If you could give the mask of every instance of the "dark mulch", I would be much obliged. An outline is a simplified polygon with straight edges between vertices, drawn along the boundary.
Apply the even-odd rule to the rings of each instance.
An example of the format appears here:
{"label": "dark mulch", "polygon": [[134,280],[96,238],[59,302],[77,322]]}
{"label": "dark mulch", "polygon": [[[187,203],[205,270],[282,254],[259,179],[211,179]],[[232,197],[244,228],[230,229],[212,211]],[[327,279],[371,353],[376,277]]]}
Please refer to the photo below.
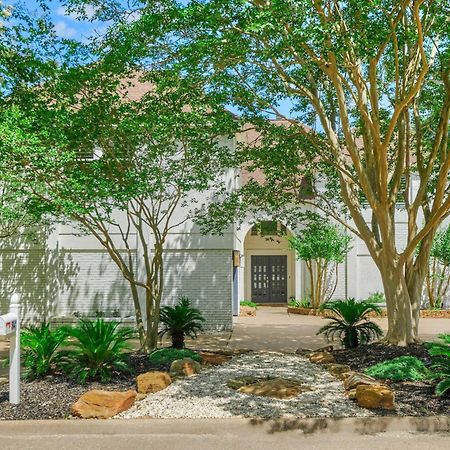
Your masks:
{"label": "dark mulch", "polygon": [[0,420],[23,419],[58,419],[70,417],[70,407],[84,392],[94,389],[98,389],[115,391],[133,389],[135,388],[135,380],[136,374],[142,373],[152,370],[168,370],[167,366],[156,366],[149,361],[148,357],[134,353],[130,359],[130,366],[133,372],[129,374],[115,374],[112,382],[105,384],[94,382],[87,383],[83,385],[78,384],[61,374],[56,374],[43,379],[30,382],[21,381],[21,404],[12,406],[8,401],[8,384],[0,385]]}
{"label": "dark mulch", "polygon": [[[386,379],[385,383],[389,385],[395,392],[397,406],[394,414],[403,415],[421,416],[428,415],[450,414],[450,396],[438,397],[434,394],[434,389],[433,385],[427,382],[399,382],[393,383]],[[426,349],[423,345],[419,344],[410,345],[406,347],[400,347],[375,343],[348,350],[342,349],[333,351],[335,358],[338,363],[347,364],[355,371],[363,372],[365,368],[383,361],[406,355],[414,356],[422,360],[427,366],[431,362]],[[392,414],[392,412],[386,412],[380,411],[379,414]]]}

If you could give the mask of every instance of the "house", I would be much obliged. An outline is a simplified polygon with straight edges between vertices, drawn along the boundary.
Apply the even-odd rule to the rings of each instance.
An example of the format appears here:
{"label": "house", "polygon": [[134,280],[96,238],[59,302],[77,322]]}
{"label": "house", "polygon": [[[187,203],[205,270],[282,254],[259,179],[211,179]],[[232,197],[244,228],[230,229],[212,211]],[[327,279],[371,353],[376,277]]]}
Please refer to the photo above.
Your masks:
{"label": "house", "polygon": [[[255,225],[255,217],[248,217],[243,223],[230,226],[222,236],[201,234],[198,226],[190,220],[171,231],[165,245],[165,282],[163,303],[174,303],[180,295],[188,296],[205,315],[207,329],[231,329],[241,300],[251,300],[264,304],[286,304],[290,298],[302,298],[308,293],[308,280],[305,266],[288,247],[286,237],[293,233],[285,224],[272,221],[269,217],[260,217]],[[0,311],[7,311],[9,295],[14,291],[21,292],[25,321],[32,322],[47,320],[61,321],[75,316],[100,314],[109,317],[133,317],[134,309],[128,284],[111,258],[94,236],[80,234],[75,225],[57,224],[50,230],[44,230],[33,240],[24,241],[17,238],[2,242],[0,249]],[[361,299],[374,292],[383,290],[379,274],[363,242],[355,238],[345,262],[337,267],[337,283],[333,298],[353,297]],[[248,175],[245,170],[236,168],[223,175],[231,190],[246,182]],[[251,140],[256,137],[251,130],[225,141],[232,152],[239,140]],[[406,239],[407,225],[399,210],[398,237]],[[142,251],[137,240],[133,250],[136,260],[142,259]],[[185,212],[181,206],[173,219],[175,223]],[[138,91],[131,92],[136,99],[142,93]]]}

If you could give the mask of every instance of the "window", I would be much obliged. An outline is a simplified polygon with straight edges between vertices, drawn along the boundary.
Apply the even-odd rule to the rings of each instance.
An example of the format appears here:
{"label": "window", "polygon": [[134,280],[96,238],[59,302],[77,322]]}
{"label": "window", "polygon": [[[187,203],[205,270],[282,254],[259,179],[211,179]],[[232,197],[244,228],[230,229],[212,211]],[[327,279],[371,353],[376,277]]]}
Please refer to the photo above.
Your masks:
{"label": "window", "polygon": [[251,236],[260,236],[264,237],[265,236],[286,235],[286,226],[275,221],[261,221],[253,226],[251,230]]}

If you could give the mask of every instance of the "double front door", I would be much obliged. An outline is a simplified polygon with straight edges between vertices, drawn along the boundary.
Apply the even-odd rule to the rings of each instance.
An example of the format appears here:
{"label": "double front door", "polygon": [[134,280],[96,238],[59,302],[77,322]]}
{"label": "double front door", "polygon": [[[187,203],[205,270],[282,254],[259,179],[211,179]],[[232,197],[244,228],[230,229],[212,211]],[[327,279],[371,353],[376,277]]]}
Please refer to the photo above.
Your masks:
{"label": "double front door", "polygon": [[252,301],[256,303],[278,303],[287,302],[287,256],[283,255],[253,255],[251,258],[251,291]]}

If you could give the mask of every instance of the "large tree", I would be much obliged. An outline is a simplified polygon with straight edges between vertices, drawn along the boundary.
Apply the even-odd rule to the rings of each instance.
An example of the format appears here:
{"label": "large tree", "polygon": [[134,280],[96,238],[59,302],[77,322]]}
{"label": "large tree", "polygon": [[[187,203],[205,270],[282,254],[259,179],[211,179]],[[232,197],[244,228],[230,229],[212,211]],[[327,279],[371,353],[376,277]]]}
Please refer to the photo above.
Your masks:
{"label": "large tree", "polygon": [[[340,197],[351,218],[347,226],[363,240],[380,272],[386,294],[389,329],[386,338],[391,344],[408,344],[417,341],[420,299],[433,238],[438,226],[450,212],[449,176],[450,154],[448,145],[450,98],[449,63],[449,5],[445,0],[347,1],[317,0],[215,0],[191,1],[185,6],[166,0],[146,3],[138,21],[115,30],[116,43],[141,58],[145,54],[154,65],[156,61],[167,68],[184,69],[191,77],[202,78],[208,87],[222,93],[224,101],[235,105],[254,122],[268,112],[284,118],[289,125],[266,138],[279,153],[270,155],[266,148],[256,157],[269,173],[271,192],[279,192],[278,203],[290,204],[309,203],[342,220],[334,202],[330,203],[322,191],[316,191],[316,197],[295,195],[300,176],[309,175],[312,182],[337,183]],[[400,202],[407,220],[406,246],[399,242],[397,229]],[[292,116],[282,114],[279,104],[286,99],[292,104]],[[300,125],[299,121],[311,126],[315,132]],[[368,221],[364,214],[368,209],[372,215]]]}

